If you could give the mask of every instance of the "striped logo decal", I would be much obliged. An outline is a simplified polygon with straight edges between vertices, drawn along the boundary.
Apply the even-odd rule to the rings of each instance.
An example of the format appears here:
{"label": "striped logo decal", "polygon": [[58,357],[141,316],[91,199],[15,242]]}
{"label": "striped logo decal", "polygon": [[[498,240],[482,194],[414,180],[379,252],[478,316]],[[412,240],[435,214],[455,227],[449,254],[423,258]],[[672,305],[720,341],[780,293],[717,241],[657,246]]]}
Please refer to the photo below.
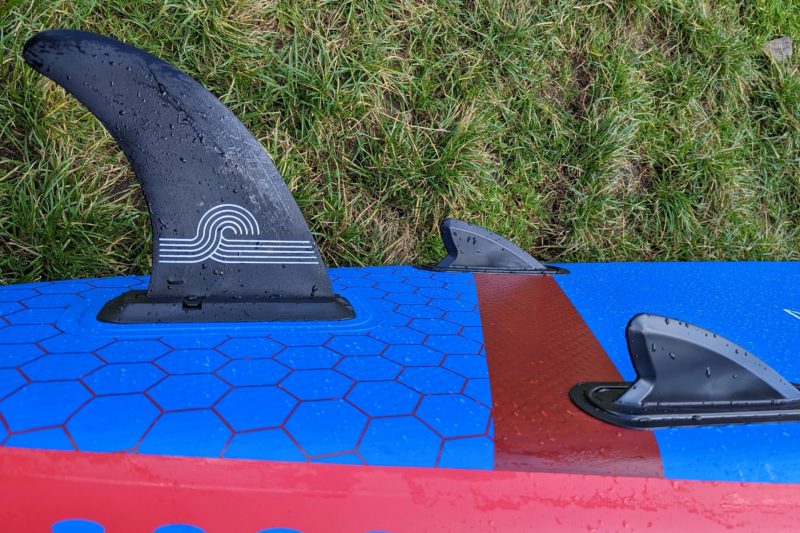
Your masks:
{"label": "striped logo decal", "polygon": [[225,263],[282,264],[319,264],[312,240],[266,240],[247,237],[259,237],[261,230],[256,219],[252,213],[243,207],[233,204],[222,204],[208,210],[199,220],[194,238],[159,238],[158,260],[163,263],[198,263],[209,260]]}

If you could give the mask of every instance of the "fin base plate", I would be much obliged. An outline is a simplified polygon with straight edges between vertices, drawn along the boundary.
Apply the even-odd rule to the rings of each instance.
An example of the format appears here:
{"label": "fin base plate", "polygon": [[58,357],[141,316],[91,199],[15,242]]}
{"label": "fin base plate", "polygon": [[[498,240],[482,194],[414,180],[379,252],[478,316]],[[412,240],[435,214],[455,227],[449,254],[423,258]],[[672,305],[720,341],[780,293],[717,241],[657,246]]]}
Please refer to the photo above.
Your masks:
{"label": "fin base plate", "polygon": [[498,267],[480,267],[472,266],[468,267],[450,266],[442,266],[439,264],[423,264],[414,266],[417,268],[439,272],[451,272],[491,274],[511,274],[534,275],[555,275],[568,274],[570,270],[552,265],[544,265],[544,269],[537,270],[523,269],[517,269]]}
{"label": "fin base plate", "polygon": [[[587,382],[576,384],[570,391],[570,398],[575,405],[596,418],[618,426],[630,429],[645,429],[675,427],[777,422],[800,421],[800,401],[795,400],[775,401],[742,401],[666,404],[651,405],[633,408],[619,404],[615,401],[632,386],[633,382]],[[792,384],[799,389],[800,385]]]}
{"label": "fin base plate", "polygon": [[173,299],[148,297],[147,291],[134,290],[125,293],[109,301],[100,311],[97,316],[98,321],[120,324],[165,323],[256,322],[317,321],[338,321],[351,319],[355,317],[354,309],[346,299],[337,295],[330,297],[317,297],[305,299],[293,298],[280,298],[256,300],[243,299],[234,301],[211,298],[198,299],[178,298]]}

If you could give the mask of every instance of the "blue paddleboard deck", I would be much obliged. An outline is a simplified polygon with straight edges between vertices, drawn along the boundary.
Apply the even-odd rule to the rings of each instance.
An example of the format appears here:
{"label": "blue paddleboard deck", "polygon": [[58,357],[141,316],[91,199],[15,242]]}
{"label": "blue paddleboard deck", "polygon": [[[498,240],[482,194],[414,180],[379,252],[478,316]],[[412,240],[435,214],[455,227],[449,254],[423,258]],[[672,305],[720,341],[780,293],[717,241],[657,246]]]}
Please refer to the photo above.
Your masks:
{"label": "blue paddleboard deck", "polygon": [[145,324],[121,325],[98,322],[94,317],[104,302],[129,289],[146,287],[147,279],[135,277],[33,284],[0,289],[4,327],[0,328],[0,412],[5,426],[4,445],[92,451],[123,451],[156,454],[364,464],[492,468],[491,396],[473,275],[437,273],[411,267],[330,269],[335,289],[352,303],[357,317],[347,321],[303,323],[186,324]]}
{"label": "blue paddleboard deck", "polygon": [[[330,268],[334,289],[352,302],[357,317],[347,321],[315,323],[179,324],[109,324],[96,321],[97,310],[109,299],[132,288],[146,287],[147,277],[132,277],[28,284],[0,288],[0,408],[2,445],[33,448],[355,464],[496,469],[492,393],[501,383],[491,384],[476,279],[472,274],[430,272],[410,267]],[[793,353],[800,340],[798,266],[792,263],[570,264],[571,275],[552,277],[571,302],[625,381],[635,378],[625,343],[624,326],[632,315],[644,311],[678,317],[713,330],[749,349],[791,381],[800,381],[800,365]],[[800,433],[797,423],[778,423],[653,430],[665,476],[672,478],[788,482],[800,481],[800,467],[792,448]],[[559,370],[568,377],[572,371],[566,356]],[[641,431],[619,429],[622,440]]]}

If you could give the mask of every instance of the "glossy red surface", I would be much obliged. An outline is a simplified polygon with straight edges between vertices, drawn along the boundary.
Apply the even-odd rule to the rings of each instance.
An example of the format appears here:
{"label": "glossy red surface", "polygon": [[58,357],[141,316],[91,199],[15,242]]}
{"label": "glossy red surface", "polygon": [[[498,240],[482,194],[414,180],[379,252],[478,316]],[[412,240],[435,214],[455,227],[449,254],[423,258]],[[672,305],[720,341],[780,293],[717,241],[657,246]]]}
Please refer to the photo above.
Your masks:
{"label": "glossy red surface", "polygon": [[568,392],[575,383],[582,381],[621,381],[620,375],[573,305],[551,277],[490,274],[475,275],[489,370],[495,427],[495,469],[507,470],[548,471],[553,472],[663,477],[663,470],[656,440],[650,432],[621,429],[589,417],[570,402]]}
{"label": "glossy red surface", "polygon": [[705,531],[747,530],[796,531],[800,528],[800,486],[672,481],[652,478],[590,476],[523,472],[373,467],[74,452],[62,452],[5,448],[0,450],[0,518],[3,531],[48,531],[54,522],[67,518],[83,518],[101,523],[108,532],[149,532],[163,524],[182,523],[201,527],[207,532],[256,532],[269,527],[290,527],[306,533],[320,532],[413,531]]}

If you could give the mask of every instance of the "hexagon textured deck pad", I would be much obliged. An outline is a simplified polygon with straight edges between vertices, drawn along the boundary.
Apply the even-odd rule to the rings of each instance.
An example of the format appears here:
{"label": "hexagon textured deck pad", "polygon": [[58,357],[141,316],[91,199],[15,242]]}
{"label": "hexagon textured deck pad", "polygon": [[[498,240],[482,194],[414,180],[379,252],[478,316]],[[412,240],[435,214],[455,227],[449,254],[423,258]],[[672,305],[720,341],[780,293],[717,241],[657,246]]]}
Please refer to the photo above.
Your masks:
{"label": "hexagon textured deck pad", "polygon": [[410,267],[330,268],[335,289],[353,302],[357,315],[353,320],[324,323],[288,323],[120,325],[97,322],[95,315],[104,302],[126,290],[146,287],[147,278],[132,277],[0,286],[0,445],[7,447],[398,466],[457,467],[658,476],[681,479],[800,483],[800,465],[796,452],[799,422],[667,429],[645,432],[604,426],[573,407],[566,397],[574,381],[591,379],[632,380],[635,375],[625,343],[625,325],[633,314],[647,312],[680,318],[714,331],[749,349],[791,382],[800,382],[800,300],[800,263],[632,263],[569,265],[570,275],[543,277],[435,273]]}
{"label": "hexagon textured deck pad", "polygon": [[491,395],[474,279],[470,274],[435,273],[408,267],[330,269],[335,289],[353,303],[358,317],[349,321],[321,323],[122,325],[101,323],[94,319],[99,308],[111,298],[132,288],[146,288],[148,278],[132,277],[39,283],[0,288],[0,442],[7,446],[94,451],[382,465],[445,466],[489,469],[493,467]]}

